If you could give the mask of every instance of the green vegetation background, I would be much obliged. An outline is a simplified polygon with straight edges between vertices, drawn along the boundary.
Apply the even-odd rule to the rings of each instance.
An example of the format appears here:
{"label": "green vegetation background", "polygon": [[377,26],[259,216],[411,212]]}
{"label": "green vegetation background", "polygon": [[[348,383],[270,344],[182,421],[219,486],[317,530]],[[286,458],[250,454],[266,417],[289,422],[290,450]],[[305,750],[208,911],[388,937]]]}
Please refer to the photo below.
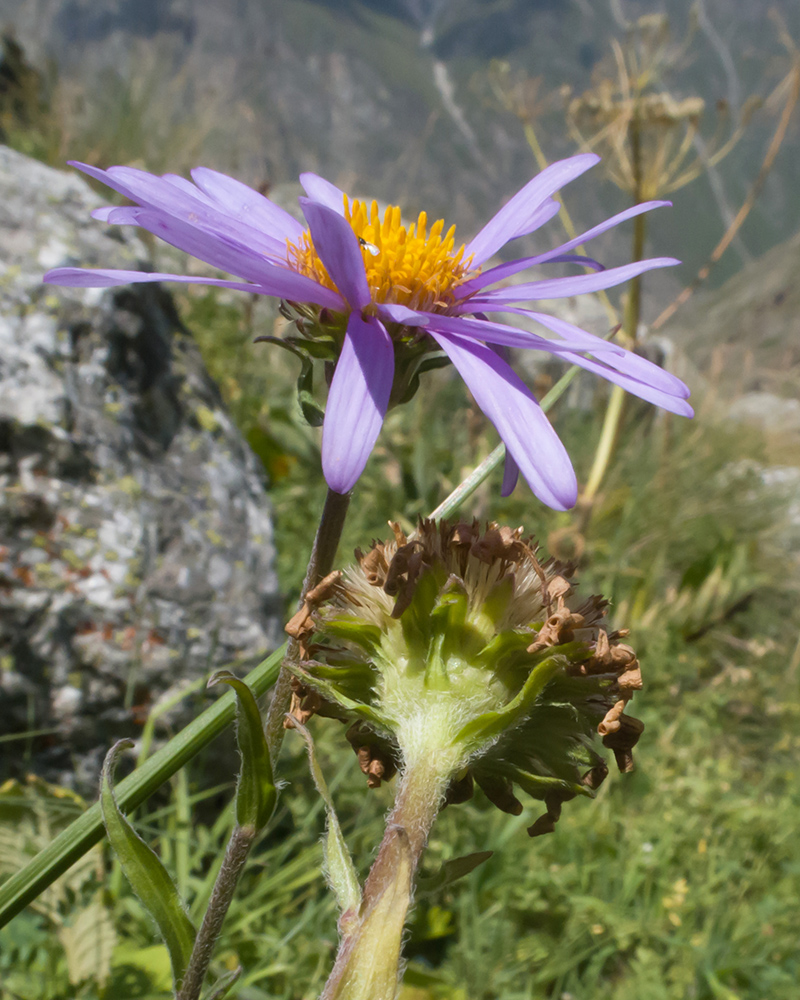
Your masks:
{"label": "green vegetation background", "polygon": [[[498,474],[471,501],[463,513],[524,526],[548,547],[579,560],[582,592],[607,595],[613,624],[631,628],[646,682],[635,709],[646,725],[633,775],[609,777],[595,801],[570,802],[554,834],[531,842],[524,831],[541,808],[531,804],[520,818],[501,815],[482,797],[444,811],[435,828],[426,864],[431,872],[450,857],[490,848],[493,858],[461,882],[417,904],[407,942],[408,968],[402,1000],[791,1000],[798,995],[800,771],[800,646],[797,640],[797,582],[785,560],[785,499],[765,490],[757,470],[772,442],[714,422],[712,385],[694,422],[676,420],[630,399],[616,456],[587,529],[579,532],[576,517],[546,511],[523,486],[501,501]],[[0,933],[0,998],[38,1000],[168,997],[169,961],[146,915],[108,855],[99,850]],[[255,852],[231,911],[215,961],[218,969],[244,964],[241,1000],[316,997],[334,956],[337,915],[319,870],[324,813],[306,772],[303,748],[290,734],[285,745],[287,782],[275,825]],[[218,293],[184,289],[178,296],[182,312],[244,433],[263,462],[275,508],[280,577],[291,608],[298,590],[323,493],[319,468],[319,433],[303,424],[295,394],[296,363],[275,347],[251,344],[254,335],[273,332],[273,307]],[[433,507],[495,443],[494,435],[450,369],[429,374],[411,405],[391,414],[355,495],[341,555],[386,533],[386,520],[396,517],[406,526]],[[172,869],[195,917],[203,911],[230,826],[232,785],[208,789],[201,758],[137,816],[138,827]],[[311,723],[349,843],[366,871],[393,789],[369,791],[337,723],[319,718]],[[82,807],[71,794],[34,783],[0,790],[0,871],[14,871]],[[582,478],[588,470],[598,436],[605,389],[596,386],[594,406],[583,410],[562,399],[552,416]]]}

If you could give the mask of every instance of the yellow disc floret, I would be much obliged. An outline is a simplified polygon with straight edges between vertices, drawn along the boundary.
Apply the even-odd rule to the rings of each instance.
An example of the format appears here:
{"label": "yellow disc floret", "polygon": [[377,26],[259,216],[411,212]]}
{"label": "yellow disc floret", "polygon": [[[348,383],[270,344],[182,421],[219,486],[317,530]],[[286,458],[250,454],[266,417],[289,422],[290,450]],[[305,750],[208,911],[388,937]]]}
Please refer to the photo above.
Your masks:
{"label": "yellow disc floret", "polygon": [[[427,213],[421,212],[416,223],[407,228],[402,224],[400,209],[396,206],[387,206],[381,219],[377,202],[373,200],[370,207],[357,200],[351,201],[344,195],[344,215],[359,240],[373,301],[377,303],[393,303],[425,311],[446,311],[458,298],[457,287],[478,271],[470,271],[471,257],[464,259],[465,248],[463,243],[455,253],[454,224],[443,236],[444,222],[439,220],[427,231]],[[288,243],[288,259],[292,268],[333,290],[337,290],[316,251],[310,233],[306,230],[296,245]]]}

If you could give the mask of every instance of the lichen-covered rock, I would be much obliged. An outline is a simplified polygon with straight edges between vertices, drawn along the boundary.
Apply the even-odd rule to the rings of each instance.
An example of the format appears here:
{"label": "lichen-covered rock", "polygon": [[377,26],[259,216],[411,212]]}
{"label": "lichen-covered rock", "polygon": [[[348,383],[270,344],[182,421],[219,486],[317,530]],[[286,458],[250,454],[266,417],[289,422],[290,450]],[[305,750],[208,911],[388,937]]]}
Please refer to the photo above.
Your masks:
{"label": "lichen-covered rock", "polygon": [[40,283],[44,270],[60,265],[147,267],[143,244],[91,220],[89,212],[101,202],[80,177],[55,171],[0,146],[0,649],[1,733],[46,730],[32,742],[0,741],[0,778],[12,773],[24,744],[34,751],[25,764],[53,780],[85,787],[95,776],[103,753],[113,738],[136,734],[150,705],[165,693],[235,660],[255,661],[276,644],[280,630],[270,510],[259,466],[225,411],[217,389],[165,291],[154,284],[118,289],[57,289]]}

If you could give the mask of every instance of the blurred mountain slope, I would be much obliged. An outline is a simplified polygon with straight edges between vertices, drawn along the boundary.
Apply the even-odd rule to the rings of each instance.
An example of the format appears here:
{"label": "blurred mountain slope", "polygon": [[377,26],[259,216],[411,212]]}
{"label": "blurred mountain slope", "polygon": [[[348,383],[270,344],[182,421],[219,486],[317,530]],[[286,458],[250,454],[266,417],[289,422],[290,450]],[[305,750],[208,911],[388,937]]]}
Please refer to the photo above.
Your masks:
{"label": "blurred mountain slope", "polygon": [[[58,84],[58,115],[64,130],[61,155],[101,162],[134,162],[153,170],[183,171],[200,162],[231,172],[255,186],[293,180],[301,170],[316,170],[350,190],[398,203],[412,216],[419,208],[457,223],[466,237],[537,170],[519,120],[496,104],[486,80],[490,59],[500,57],[532,77],[544,76],[544,90],[581,92],[590,85],[592,69],[624,29],[625,20],[666,10],[679,38],[691,20],[688,0],[599,3],[508,0],[291,0],[244,0],[232,6],[201,0],[3,0],[0,27],[13,30],[36,66],[52,65]],[[786,69],[767,8],[776,5],[796,37],[800,32],[800,8],[791,0],[743,5],[732,0],[705,0],[703,21],[677,74],[676,95],[701,94],[709,110],[723,98],[735,114],[752,88],[770,89]],[[675,209],[652,220],[651,246],[684,258],[688,280],[725,229],[708,181],[702,179],[677,193]],[[800,210],[792,175],[800,134],[793,126],[764,193],[741,234],[747,254],[758,255],[798,228]],[[719,184],[729,204],[737,208],[759,166],[773,124],[765,117],[720,169]],[[568,192],[575,219],[587,227],[625,204],[623,195],[595,173]],[[539,137],[550,160],[574,152],[557,99],[536,123]],[[733,250],[717,272],[719,281],[735,271],[741,261]],[[627,248],[614,234],[606,242],[620,253]]]}

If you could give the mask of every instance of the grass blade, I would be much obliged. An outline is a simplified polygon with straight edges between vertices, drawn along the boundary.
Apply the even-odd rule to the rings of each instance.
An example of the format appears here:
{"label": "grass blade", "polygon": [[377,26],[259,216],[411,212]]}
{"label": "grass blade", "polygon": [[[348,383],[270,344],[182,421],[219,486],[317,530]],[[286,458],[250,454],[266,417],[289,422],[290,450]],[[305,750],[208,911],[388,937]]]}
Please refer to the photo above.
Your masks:
{"label": "grass blade", "polygon": [[[100,806],[98,802],[85,812],[57,837],[26,866],[0,886],[0,928],[6,924],[105,835]],[[221,733],[232,722],[235,711],[235,695],[230,691],[202,713],[139,768],[120,783],[116,790],[119,807],[128,812],[144,801],[180,768]],[[264,694],[276,681],[285,651],[285,643],[252,670],[245,679],[256,696]]]}

